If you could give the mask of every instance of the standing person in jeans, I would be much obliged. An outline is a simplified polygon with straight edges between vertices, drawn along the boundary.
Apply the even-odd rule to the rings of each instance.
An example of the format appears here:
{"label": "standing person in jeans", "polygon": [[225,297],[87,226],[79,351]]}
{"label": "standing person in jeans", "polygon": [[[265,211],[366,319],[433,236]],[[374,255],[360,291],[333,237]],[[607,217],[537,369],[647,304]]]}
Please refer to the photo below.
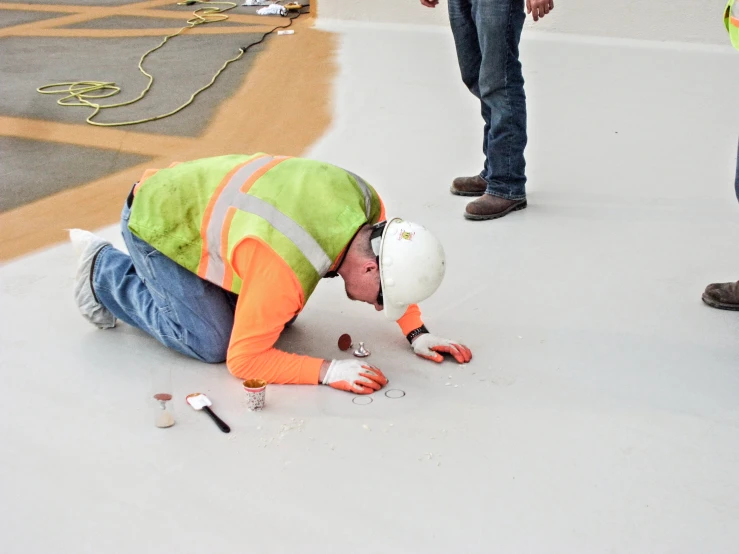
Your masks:
{"label": "standing person in jeans", "polygon": [[[525,186],[526,182],[524,151],[527,143],[526,122],[526,99],[518,46],[526,15],[523,7],[537,21],[554,9],[553,0],[448,0],[450,21],[463,82],[480,101],[484,127],[483,150],[486,158],[482,172],[474,177],[462,177],[455,179],[451,187],[452,194],[463,196],[481,197],[467,205],[465,217],[472,220],[496,219],[527,206]],[[424,6],[434,8],[439,0],[420,0]]]}
{"label": "standing person in jeans", "polygon": [[[735,282],[710,284],[705,290],[702,297],[703,301],[708,305],[715,308],[729,310],[735,310],[739,311],[739,281]],[[724,12],[724,23],[728,32],[731,44],[739,51],[739,3],[735,0],[728,0]],[[735,190],[738,201],[739,199],[739,148],[738,146],[736,171],[735,178]],[[739,108],[739,103],[735,102],[733,109]]]}
{"label": "standing person in jeans", "polygon": [[[734,282],[709,284],[702,296],[702,300],[709,306],[720,309],[739,311],[739,281]],[[738,201],[739,199],[739,148],[738,146],[736,171],[735,180],[735,190]],[[737,20],[737,34],[739,34],[739,17]],[[739,38],[737,38],[736,46],[739,50]]]}

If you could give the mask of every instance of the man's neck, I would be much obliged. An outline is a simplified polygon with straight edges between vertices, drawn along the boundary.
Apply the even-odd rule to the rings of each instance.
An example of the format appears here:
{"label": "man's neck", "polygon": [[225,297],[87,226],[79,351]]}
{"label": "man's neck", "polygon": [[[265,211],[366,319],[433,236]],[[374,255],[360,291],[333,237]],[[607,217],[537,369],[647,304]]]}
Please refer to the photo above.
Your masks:
{"label": "man's neck", "polygon": [[366,225],[363,225],[355,234],[344,249],[340,254],[335,264],[335,269],[330,270],[336,275],[337,274],[344,279],[348,272],[346,262],[348,257],[350,262],[355,253],[353,247],[358,237],[365,231]]}

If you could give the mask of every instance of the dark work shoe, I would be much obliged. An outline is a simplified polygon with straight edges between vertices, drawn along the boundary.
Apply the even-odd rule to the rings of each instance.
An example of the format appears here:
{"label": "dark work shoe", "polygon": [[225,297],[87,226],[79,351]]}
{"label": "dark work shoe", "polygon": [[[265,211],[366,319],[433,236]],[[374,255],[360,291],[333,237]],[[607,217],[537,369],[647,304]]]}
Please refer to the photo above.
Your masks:
{"label": "dark work shoe", "polygon": [[702,296],[702,300],[709,306],[720,309],[739,311],[739,280],[738,282],[709,284]]}
{"label": "dark work shoe", "polygon": [[485,192],[487,188],[487,182],[480,176],[478,175],[473,177],[459,177],[454,180],[450,190],[452,194],[460,196],[482,196]]}
{"label": "dark work shoe", "polygon": [[472,220],[487,220],[500,218],[511,212],[523,209],[527,207],[527,203],[526,199],[518,200],[509,200],[488,194],[484,194],[481,198],[469,203],[466,208],[465,218]]}

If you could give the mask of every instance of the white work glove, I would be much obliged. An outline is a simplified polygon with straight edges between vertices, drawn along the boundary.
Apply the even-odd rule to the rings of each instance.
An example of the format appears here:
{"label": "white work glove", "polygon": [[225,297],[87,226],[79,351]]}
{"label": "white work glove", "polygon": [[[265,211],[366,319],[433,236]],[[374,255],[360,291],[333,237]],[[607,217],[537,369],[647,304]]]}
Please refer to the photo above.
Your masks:
{"label": "white work glove", "polygon": [[322,383],[337,389],[360,394],[370,394],[382,388],[388,381],[380,369],[370,365],[367,365],[357,360],[333,360],[328,369]]}
{"label": "white work glove", "polygon": [[470,362],[472,354],[469,348],[459,343],[438,337],[428,333],[416,336],[412,343],[412,348],[417,355],[426,359],[439,363],[444,359],[442,353],[447,353],[452,355],[459,364]]}

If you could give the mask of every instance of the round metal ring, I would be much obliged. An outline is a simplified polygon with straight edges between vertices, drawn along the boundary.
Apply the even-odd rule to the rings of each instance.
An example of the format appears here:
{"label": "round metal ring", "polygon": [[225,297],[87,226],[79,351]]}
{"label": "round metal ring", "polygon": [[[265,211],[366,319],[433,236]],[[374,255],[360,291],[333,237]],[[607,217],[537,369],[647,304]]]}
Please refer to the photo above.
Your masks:
{"label": "round metal ring", "polygon": [[[400,389],[390,389],[385,392],[385,396],[388,398],[393,399],[398,399],[404,397],[406,394],[406,392]],[[396,393],[391,395],[390,393]],[[401,394],[396,394],[399,393]]]}
{"label": "round metal ring", "polygon": [[[354,396],[356,397],[352,398],[352,402],[357,405],[368,405],[372,403],[373,399],[369,396]],[[360,402],[356,401],[360,400]],[[369,400],[367,401],[364,400]]]}

